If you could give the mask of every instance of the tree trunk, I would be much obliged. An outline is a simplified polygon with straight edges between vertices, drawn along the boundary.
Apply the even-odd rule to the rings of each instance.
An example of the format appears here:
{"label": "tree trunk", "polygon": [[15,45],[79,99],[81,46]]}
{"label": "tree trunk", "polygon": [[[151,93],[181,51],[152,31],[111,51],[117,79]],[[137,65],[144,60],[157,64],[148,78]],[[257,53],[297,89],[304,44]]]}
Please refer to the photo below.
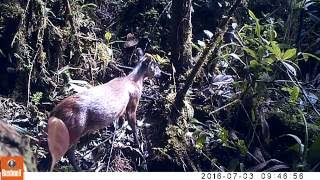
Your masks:
{"label": "tree trunk", "polygon": [[177,77],[184,74],[190,65],[190,61],[192,57],[192,41],[191,43],[192,33],[191,12],[192,0],[173,0],[172,3],[172,33],[171,42],[172,52],[171,50],[172,56],[172,62],[175,68],[177,73]]}
{"label": "tree trunk", "polygon": [[229,10],[225,18],[223,18],[216,29],[223,29],[223,31],[219,33],[218,32],[214,34],[214,36],[206,46],[206,47],[202,52],[192,70],[188,76],[185,81],[185,83],[182,88],[179,88],[175,98],[175,101],[171,109],[171,115],[170,120],[171,124],[177,124],[178,120],[178,118],[181,114],[181,110],[183,109],[184,105],[184,100],[188,91],[192,85],[195,78],[201,67],[211,54],[216,55],[218,50],[217,47],[219,47],[226,31],[226,27],[229,20],[238,6],[240,5],[241,1],[242,0],[236,0],[233,5]]}

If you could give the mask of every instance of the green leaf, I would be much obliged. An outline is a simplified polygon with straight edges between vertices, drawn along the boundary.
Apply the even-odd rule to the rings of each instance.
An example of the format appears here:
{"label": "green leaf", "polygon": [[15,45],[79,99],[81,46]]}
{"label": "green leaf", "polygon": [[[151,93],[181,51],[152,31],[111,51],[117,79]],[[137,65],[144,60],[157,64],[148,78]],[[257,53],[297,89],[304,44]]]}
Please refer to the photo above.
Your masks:
{"label": "green leaf", "polygon": [[256,26],[255,31],[257,36],[260,37],[261,37],[261,27],[258,19],[256,22]]}
{"label": "green leaf", "polygon": [[156,62],[158,62],[160,65],[167,64],[169,63],[167,59],[162,58],[160,55],[156,54],[154,55],[152,55]]}
{"label": "green leaf", "polygon": [[[260,60],[261,59],[262,59],[264,55],[266,50],[263,46],[259,46],[258,50],[258,54],[257,54]],[[256,59],[257,59],[257,58],[256,57]]]}
{"label": "green leaf", "polygon": [[227,130],[223,128],[222,128],[220,132],[219,136],[222,141],[223,144],[226,145],[228,140],[229,134],[228,130]]}
{"label": "green leaf", "polygon": [[248,150],[248,149],[244,141],[245,140],[238,140],[236,146],[237,144],[238,149],[240,150],[240,154],[243,156],[245,156],[247,154]]}
{"label": "green leaf", "polygon": [[255,60],[252,60],[251,59],[250,64],[249,66],[254,69],[258,68],[260,65],[260,63],[259,62]]}
{"label": "green leaf", "polygon": [[300,90],[298,86],[295,86],[291,87],[285,87],[281,88],[281,90],[289,93],[291,102],[295,102],[293,103],[297,102],[300,92]]}
{"label": "green leaf", "polygon": [[274,60],[275,59],[269,58],[265,58],[264,61],[269,65],[273,64]]}
{"label": "green leaf", "polygon": [[271,48],[272,46],[271,52],[279,59],[281,59],[281,50],[277,42],[276,41],[272,41],[271,44]]}
{"label": "green leaf", "polygon": [[202,133],[201,133],[197,139],[196,142],[196,148],[201,149],[204,147],[206,138],[207,137],[206,134]]}
{"label": "green leaf", "polygon": [[202,51],[201,47],[193,43],[192,44],[192,49],[193,47],[196,51],[201,52]]}
{"label": "green leaf", "polygon": [[259,21],[259,20],[251,10],[248,10],[249,14],[250,17],[254,20],[256,25],[255,30],[257,36],[260,37],[261,35],[261,27]]}
{"label": "green leaf", "polygon": [[294,48],[286,50],[284,54],[283,55],[282,59],[286,60],[291,58],[295,56],[297,52],[296,48]]}
{"label": "green leaf", "polygon": [[107,31],[107,33],[106,31],[104,36],[106,41],[109,42],[112,36],[112,33]]}
{"label": "green leaf", "polygon": [[249,14],[250,17],[256,21],[257,19],[254,13],[250,10],[248,10]]}
{"label": "green leaf", "polygon": [[270,30],[269,35],[270,33],[269,37],[270,35],[269,40],[270,41],[274,41],[274,40],[277,36],[277,32],[274,30]]}
{"label": "green leaf", "polygon": [[295,103],[296,102],[297,102],[299,95],[300,91],[299,87],[295,86],[291,88],[293,89],[292,90],[290,94],[290,100]]}
{"label": "green leaf", "polygon": [[255,53],[256,52],[248,48],[244,48],[243,50],[252,57],[256,59],[258,59],[257,54]]}

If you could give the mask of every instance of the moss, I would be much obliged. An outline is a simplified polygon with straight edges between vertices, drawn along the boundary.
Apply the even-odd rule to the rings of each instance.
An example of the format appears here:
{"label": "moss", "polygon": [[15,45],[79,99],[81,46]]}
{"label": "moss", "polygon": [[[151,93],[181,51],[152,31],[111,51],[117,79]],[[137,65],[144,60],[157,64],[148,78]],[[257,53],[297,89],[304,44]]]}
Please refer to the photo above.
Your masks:
{"label": "moss", "polygon": [[[296,134],[300,137],[304,137],[305,131],[305,125],[301,117],[294,113],[290,114],[282,111],[274,111],[270,113],[270,117],[268,121],[271,125],[271,131],[273,131],[274,132],[270,134],[276,135],[280,135],[288,133]],[[320,126],[319,126],[315,124],[307,123],[309,136],[309,140],[313,141],[316,137],[320,135]]]}

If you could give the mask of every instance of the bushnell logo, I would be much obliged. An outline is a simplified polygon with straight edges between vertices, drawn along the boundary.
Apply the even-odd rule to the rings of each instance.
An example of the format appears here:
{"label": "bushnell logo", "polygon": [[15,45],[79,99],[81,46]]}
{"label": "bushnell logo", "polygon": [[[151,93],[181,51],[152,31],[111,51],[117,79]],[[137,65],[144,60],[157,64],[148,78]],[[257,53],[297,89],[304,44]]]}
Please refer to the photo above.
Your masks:
{"label": "bushnell logo", "polygon": [[0,180],[23,180],[24,168],[24,161],[23,156],[0,156]]}
{"label": "bushnell logo", "polygon": [[8,165],[10,168],[14,168],[16,165],[16,161],[12,159],[8,161]]}

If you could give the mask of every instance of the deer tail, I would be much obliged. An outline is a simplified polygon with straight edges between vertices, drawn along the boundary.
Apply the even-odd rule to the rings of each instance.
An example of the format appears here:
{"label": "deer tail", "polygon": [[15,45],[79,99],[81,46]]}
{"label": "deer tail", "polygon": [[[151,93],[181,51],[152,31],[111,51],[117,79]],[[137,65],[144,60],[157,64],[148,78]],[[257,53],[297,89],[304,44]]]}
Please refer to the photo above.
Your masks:
{"label": "deer tail", "polygon": [[69,148],[70,144],[69,136],[69,132],[68,129],[65,124],[62,120],[56,117],[50,117],[48,121],[48,143],[50,154],[51,152],[52,160],[50,170],[51,171],[52,171],[54,167],[56,162],[60,160],[65,154]]}

